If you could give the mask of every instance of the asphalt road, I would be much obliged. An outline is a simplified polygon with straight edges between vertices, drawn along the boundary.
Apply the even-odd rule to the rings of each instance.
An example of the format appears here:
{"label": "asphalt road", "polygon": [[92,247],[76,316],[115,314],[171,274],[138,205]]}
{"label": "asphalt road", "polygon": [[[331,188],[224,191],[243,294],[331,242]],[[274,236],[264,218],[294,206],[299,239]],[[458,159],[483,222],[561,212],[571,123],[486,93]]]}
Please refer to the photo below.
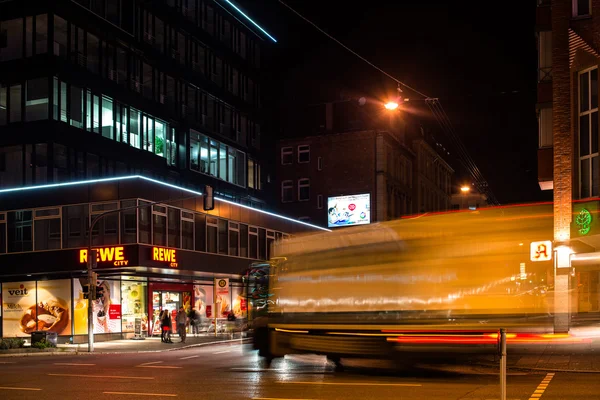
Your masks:
{"label": "asphalt road", "polygon": [[[228,344],[157,353],[21,357],[0,358],[0,399],[11,400],[70,399],[100,399],[104,400],[139,399],[295,399],[418,399],[499,399],[498,375],[493,370],[463,365],[400,368],[381,361],[344,360],[344,371],[338,371],[320,356],[296,356],[274,361],[269,369],[261,365],[256,354],[240,344]],[[507,399],[600,399],[600,383],[599,374],[556,373],[551,375],[543,372],[530,373],[513,371],[508,376]]]}

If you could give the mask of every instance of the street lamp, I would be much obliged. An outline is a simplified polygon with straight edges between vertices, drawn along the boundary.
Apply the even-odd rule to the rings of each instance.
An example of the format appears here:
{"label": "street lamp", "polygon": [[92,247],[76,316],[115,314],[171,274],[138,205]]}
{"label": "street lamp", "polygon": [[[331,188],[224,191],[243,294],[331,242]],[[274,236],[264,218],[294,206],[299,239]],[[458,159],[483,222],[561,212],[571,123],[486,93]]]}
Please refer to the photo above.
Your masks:
{"label": "street lamp", "polygon": [[[99,214],[92,219],[88,232],[87,261],[87,269],[88,285],[89,289],[88,294],[88,352],[94,352],[93,310],[92,297],[92,290],[96,291],[96,283],[92,282],[94,277],[93,266],[93,260],[96,256],[96,252],[92,253],[92,231],[98,221],[107,215],[115,213],[147,207],[159,204],[166,204],[196,198],[204,194],[199,193],[195,195],[183,198],[171,199],[160,201],[151,202],[134,206],[119,208]],[[210,194],[212,198],[212,187],[206,186],[205,192]],[[207,203],[205,200],[205,208]]]}
{"label": "street lamp", "polygon": [[394,110],[398,108],[398,103],[391,101],[387,103],[383,106],[388,110]]}
{"label": "street lamp", "polygon": [[467,186],[463,186],[460,188],[461,192],[466,193],[470,191],[470,188]]}

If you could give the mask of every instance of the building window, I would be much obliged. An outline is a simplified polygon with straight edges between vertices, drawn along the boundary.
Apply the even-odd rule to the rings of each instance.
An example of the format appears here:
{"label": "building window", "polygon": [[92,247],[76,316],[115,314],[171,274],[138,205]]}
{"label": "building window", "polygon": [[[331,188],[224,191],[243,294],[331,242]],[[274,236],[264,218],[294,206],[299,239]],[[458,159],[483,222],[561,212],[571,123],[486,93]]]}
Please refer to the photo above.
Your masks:
{"label": "building window", "polygon": [[591,15],[591,0],[573,0],[572,6],[573,14],[574,17],[588,16]]}
{"label": "building window", "polygon": [[281,161],[282,165],[288,165],[293,163],[293,148],[291,147],[285,147],[281,148]]}
{"label": "building window", "polygon": [[260,164],[252,159],[248,159],[248,169],[247,171],[248,187],[253,189],[262,190],[261,175],[261,171]]}
{"label": "building window", "polygon": [[552,31],[543,31],[539,32],[538,41],[538,82],[550,82],[552,79]]}
{"label": "building window", "polygon": [[33,251],[33,212],[30,210],[25,210],[23,211],[18,211],[8,212],[7,219],[8,252],[18,252]]}
{"label": "building window", "polygon": [[599,186],[598,127],[598,68],[593,69],[580,73],[579,78],[579,156],[580,178],[580,198],[585,198],[599,195]]}
{"label": "building window", "polygon": [[152,212],[152,236],[154,245],[163,246],[167,246],[167,211],[166,207],[162,206],[154,205]]}
{"label": "building window", "polygon": [[213,217],[206,217],[206,226],[207,248],[207,252],[212,253],[218,253],[218,219]]}
{"label": "building window", "polygon": [[301,145],[299,146],[298,147],[298,163],[306,163],[310,162],[310,146],[308,145]]}
{"label": "building window", "polygon": [[180,239],[181,233],[181,213],[179,209],[168,207],[168,247],[177,248],[181,247]]}
{"label": "building window", "polygon": [[239,233],[239,223],[229,222],[229,256],[239,256],[239,246],[240,242]]}
{"label": "building window", "polygon": [[246,154],[234,148],[219,142],[197,132],[192,130],[190,133],[190,169],[201,173],[208,174],[227,182],[244,187],[246,184]]}
{"label": "building window", "polygon": [[553,116],[552,108],[544,108],[539,111],[538,118],[539,140],[539,148],[552,147],[553,143],[552,114]]}
{"label": "building window", "polygon": [[25,101],[26,109],[26,120],[31,121],[47,119],[48,117],[48,107],[49,103],[48,98],[48,78],[37,78],[39,79],[28,80],[26,87],[26,103]]}
{"label": "building window", "polygon": [[324,195],[321,194],[317,195],[317,207],[318,209],[322,209],[323,207],[323,196]]}
{"label": "building window", "polygon": [[[94,245],[110,245],[119,243],[119,220],[118,213],[111,213],[98,219],[92,230],[92,240]],[[107,203],[91,204],[91,216],[90,223],[99,215],[105,212],[119,209],[118,208],[118,203],[114,202]]]}
{"label": "building window", "polygon": [[181,220],[181,245],[182,249],[194,250],[194,214],[192,213],[182,211]]}
{"label": "building window", "polygon": [[44,250],[61,249],[61,208],[56,208],[36,210],[34,217],[34,250]]}
{"label": "building window", "polygon": [[258,228],[254,227],[249,227],[248,234],[248,245],[249,249],[248,258],[253,259],[258,259],[258,242],[259,244],[258,235]]}
{"label": "building window", "polygon": [[291,180],[285,180],[287,181],[282,181],[281,188],[281,201],[284,203],[293,201],[293,181]]}
{"label": "building window", "polygon": [[321,171],[323,168],[323,159],[322,157],[318,157],[317,162],[317,167],[318,171]]}
{"label": "building window", "polygon": [[298,200],[301,201],[308,201],[310,198],[310,180],[307,178],[303,178],[298,180]]}
{"label": "building window", "polygon": [[134,208],[137,202],[136,200],[125,200],[121,202],[121,209],[128,209],[119,213],[121,217],[121,238],[120,243],[126,244],[127,243],[137,243],[137,212],[138,210]]}

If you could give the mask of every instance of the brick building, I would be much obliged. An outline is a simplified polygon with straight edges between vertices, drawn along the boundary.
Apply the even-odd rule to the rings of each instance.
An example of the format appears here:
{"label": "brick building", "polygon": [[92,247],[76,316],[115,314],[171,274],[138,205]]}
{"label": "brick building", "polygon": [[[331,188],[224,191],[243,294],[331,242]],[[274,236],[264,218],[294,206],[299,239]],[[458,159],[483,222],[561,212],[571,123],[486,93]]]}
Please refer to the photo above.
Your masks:
{"label": "brick building", "polygon": [[[555,286],[556,330],[568,330],[570,313],[600,312],[600,243],[600,232],[597,228],[598,208],[598,198],[600,194],[598,89],[598,73],[600,41],[600,0],[538,0],[536,28],[538,40],[538,101],[537,108],[539,123],[538,177],[541,190],[553,190],[554,204],[554,236],[556,251],[554,282]],[[569,289],[574,289],[572,297],[568,296]]]}
{"label": "brick building", "polygon": [[[423,127],[416,120],[412,120],[405,115],[397,120],[385,119],[385,121],[369,119],[361,116],[365,106],[352,101],[336,102],[313,107],[304,135],[278,141],[276,182],[280,189],[280,208],[285,214],[307,221],[324,225],[327,220],[330,227],[350,224],[390,220],[414,213],[447,210],[450,206],[451,178],[454,171],[445,160],[443,146]],[[339,218],[339,214],[353,211],[358,220],[335,223],[332,219]],[[350,203],[365,210],[345,209]]]}

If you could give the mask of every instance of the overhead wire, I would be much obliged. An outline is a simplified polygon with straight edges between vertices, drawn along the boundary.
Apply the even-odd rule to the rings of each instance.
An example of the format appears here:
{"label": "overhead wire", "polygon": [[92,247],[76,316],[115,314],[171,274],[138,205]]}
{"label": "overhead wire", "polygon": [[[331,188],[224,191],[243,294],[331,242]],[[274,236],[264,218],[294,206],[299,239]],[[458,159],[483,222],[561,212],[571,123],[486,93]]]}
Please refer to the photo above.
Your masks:
{"label": "overhead wire", "polygon": [[478,190],[487,196],[489,202],[495,205],[500,204],[494,195],[479,169],[470,156],[466,148],[456,133],[450,119],[438,98],[433,98],[403,82],[364,57],[321,28],[282,0],[277,1],[293,13],[337,44],[364,62],[389,78],[395,82],[400,86],[404,87],[423,97],[430,110],[447,136],[453,141],[461,159],[461,162],[469,172],[474,180]]}

